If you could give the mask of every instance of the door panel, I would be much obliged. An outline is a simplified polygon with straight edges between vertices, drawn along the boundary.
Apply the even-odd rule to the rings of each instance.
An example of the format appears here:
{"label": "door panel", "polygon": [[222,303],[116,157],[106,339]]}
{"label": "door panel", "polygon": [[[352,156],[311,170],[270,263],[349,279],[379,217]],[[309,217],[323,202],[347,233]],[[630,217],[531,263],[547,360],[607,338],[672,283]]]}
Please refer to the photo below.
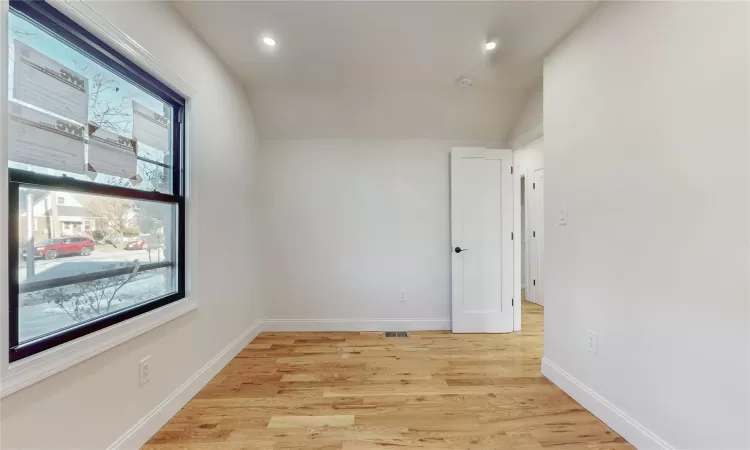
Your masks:
{"label": "door panel", "polygon": [[524,243],[524,253],[527,258],[526,267],[526,277],[524,281],[525,287],[525,299],[534,302],[534,287],[533,283],[536,278],[536,253],[534,229],[534,204],[535,198],[534,194],[535,190],[534,175],[533,171],[527,173],[526,177],[525,192],[525,219],[526,223]]}
{"label": "door panel", "polygon": [[535,235],[533,244],[534,258],[534,273],[535,285],[532,286],[533,290],[533,301],[540,305],[544,305],[544,278],[543,267],[544,245],[544,169],[537,169],[534,173],[534,182],[535,186],[534,193],[534,227]]}
{"label": "door panel", "polygon": [[[452,260],[452,327],[454,332],[510,332],[513,328],[513,249],[511,235],[513,228],[513,179],[511,174],[512,152],[508,150],[491,150],[471,148],[454,148],[451,155],[451,176]],[[466,250],[459,253],[454,252],[456,247]]]}

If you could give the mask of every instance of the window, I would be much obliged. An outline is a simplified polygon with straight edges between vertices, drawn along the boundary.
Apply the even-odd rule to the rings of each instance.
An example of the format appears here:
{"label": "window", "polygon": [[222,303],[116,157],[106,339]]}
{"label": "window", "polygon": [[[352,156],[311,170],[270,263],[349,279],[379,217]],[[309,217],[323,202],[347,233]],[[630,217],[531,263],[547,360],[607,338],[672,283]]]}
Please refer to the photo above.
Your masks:
{"label": "window", "polygon": [[10,290],[9,301],[9,361],[16,361],[184,298],[185,294],[185,214],[183,156],[185,99],[45,2],[11,1],[9,17],[9,120],[8,125]]}

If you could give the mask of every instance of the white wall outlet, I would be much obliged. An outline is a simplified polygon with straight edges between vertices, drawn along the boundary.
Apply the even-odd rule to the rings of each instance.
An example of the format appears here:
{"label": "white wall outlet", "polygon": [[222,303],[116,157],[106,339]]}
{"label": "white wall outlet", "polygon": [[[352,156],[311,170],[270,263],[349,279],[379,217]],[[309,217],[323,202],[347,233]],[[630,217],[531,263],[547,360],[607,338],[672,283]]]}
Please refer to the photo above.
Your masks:
{"label": "white wall outlet", "polygon": [[587,350],[592,353],[597,354],[597,343],[598,337],[596,333],[590,330],[586,330],[587,332],[587,341],[586,339]]}
{"label": "white wall outlet", "polygon": [[139,385],[143,385],[147,383],[151,378],[150,364],[150,360],[151,356],[148,356],[139,361]]}
{"label": "white wall outlet", "polygon": [[406,303],[407,301],[407,297],[406,299],[407,293],[407,289],[401,289],[400,292],[400,302],[402,303]]}

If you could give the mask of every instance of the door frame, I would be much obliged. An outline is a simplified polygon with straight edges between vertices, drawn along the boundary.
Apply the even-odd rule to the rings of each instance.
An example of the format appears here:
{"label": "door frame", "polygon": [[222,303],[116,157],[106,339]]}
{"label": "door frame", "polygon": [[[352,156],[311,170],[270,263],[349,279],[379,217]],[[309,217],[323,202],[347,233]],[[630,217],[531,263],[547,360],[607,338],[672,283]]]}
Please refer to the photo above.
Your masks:
{"label": "door frame", "polygon": [[[524,249],[522,242],[522,236],[527,234],[521,232],[521,172],[517,159],[516,151],[513,151],[513,166],[514,170],[513,177],[513,193],[514,211],[513,230],[514,236],[513,251],[514,273],[514,306],[513,331],[521,331],[522,305],[522,253]],[[524,173],[524,180],[528,181],[528,175]],[[528,203],[528,192],[525,192],[526,198],[526,203]],[[528,216],[525,217],[526,225],[528,225]],[[528,278],[528,269],[526,273]],[[526,260],[528,263],[528,256]]]}
{"label": "door frame", "polygon": [[[516,262],[516,270],[520,271],[523,260],[519,255],[524,254],[526,263],[524,280],[519,277],[516,296],[521,299],[521,291],[524,284],[526,289],[526,299],[532,303],[536,303],[534,298],[532,263],[533,231],[535,227],[535,209],[534,205],[536,192],[531,187],[534,182],[533,178],[536,171],[540,169],[545,169],[543,165],[537,167],[533,165],[529,166],[522,165],[520,160],[517,159],[516,151],[514,151],[514,164],[517,169],[518,179],[517,184],[518,188],[515,195],[518,206],[515,213],[520,217],[515,228],[521,230],[520,219],[521,210],[520,201],[520,188],[522,175],[525,182],[525,203],[524,207],[525,221],[525,229],[524,231],[528,245],[524,246],[521,238],[517,244],[519,258]],[[520,331],[520,311],[518,321]],[[518,305],[522,305],[521,301]]]}
{"label": "door frame", "polygon": [[[540,162],[537,157],[533,157],[527,162],[523,162],[523,158],[518,152],[527,148],[533,143],[541,139],[543,144],[543,135],[541,126],[514,142],[513,157],[513,164],[516,170],[513,176],[516,176],[514,197],[515,205],[514,212],[517,218],[515,224],[516,230],[520,232],[520,218],[521,210],[520,193],[521,175],[524,174],[526,202],[524,214],[526,218],[525,234],[528,242],[531,238],[530,229],[532,224],[531,207],[532,190],[530,188],[532,175],[537,163],[541,163],[539,168],[544,168],[543,158]],[[516,320],[514,320],[514,331],[521,330],[522,300],[521,294],[522,284],[526,284],[527,293],[531,284],[530,255],[530,245],[524,246],[519,238],[515,244],[514,263],[514,272],[519,274],[516,278],[515,295],[519,300],[516,305]],[[521,253],[525,252],[527,264],[526,279],[522,281],[520,275],[522,262]]]}
{"label": "door frame", "polygon": [[[537,236],[532,235],[533,243],[533,253],[535,253],[535,259],[534,278],[538,282],[532,284],[533,293],[533,297],[530,301],[540,306],[544,306],[544,285],[540,284],[543,279],[544,275],[541,269],[544,258],[544,244],[541,245],[541,253],[539,242]],[[531,211],[532,219],[531,223],[534,233],[541,229],[541,236],[543,237],[545,232],[544,221],[544,204],[540,210],[537,205],[539,198],[544,199],[544,192],[538,193],[543,190],[543,185],[540,185],[540,189],[532,188],[532,195],[533,201],[531,204]],[[531,181],[534,186],[537,182],[537,173],[541,171],[543,176],[544,166],[536,167],[530,169],[531,176],[533,177]],[[529,261],[531,261],[531,253],[532,246],[529,244]],[[542,294],[539,297],[537,288],[540,288]],[[540,212],[542,216],[542,221],[538,220]],[[531,275],[531,270],[528,274]]]}
{"label": "door frame", "polygon": [[[521,254],[522,248],[520,234],[521,225],[520,210],[520,185],[521,179],[516,158],[516,152],[506,148],[474,147],[453,147],[449,156],[449,183],[452,183],[450,171],[450,161],[451,155],[455,149],[480,151],[489,150],[510,150],[512,155],[511,161],[513,173],[512,175],[513,197],[513,211],[512,232],[514,237],[512,246],[513,254],[513,301],[512,305],[513,311],[513,332],[521,331],[521,310],[522,306],[521,287],[522,282],[521,275]],[[449,250],[453,252],[452,232],[453,222],[452,212],[451,212],[449,234]],[[453,298],[452,273],[451,276],[451,308],[452,306]],[[449,202],[452,203],[452,199],[449,195]],[[448,210],[452,211],[452,204]]]}

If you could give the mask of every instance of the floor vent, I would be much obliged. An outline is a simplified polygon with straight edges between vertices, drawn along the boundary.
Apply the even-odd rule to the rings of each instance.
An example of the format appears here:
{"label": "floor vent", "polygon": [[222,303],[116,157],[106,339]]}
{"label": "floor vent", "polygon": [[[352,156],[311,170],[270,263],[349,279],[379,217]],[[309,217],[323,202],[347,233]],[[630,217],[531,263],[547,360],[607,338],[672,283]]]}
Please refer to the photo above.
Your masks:
{"label": "floor vent", "polygon": [[408,337],[408,336],[407,332],[385,332],[385,336],[388,337],[395,337],[404,338]]}

